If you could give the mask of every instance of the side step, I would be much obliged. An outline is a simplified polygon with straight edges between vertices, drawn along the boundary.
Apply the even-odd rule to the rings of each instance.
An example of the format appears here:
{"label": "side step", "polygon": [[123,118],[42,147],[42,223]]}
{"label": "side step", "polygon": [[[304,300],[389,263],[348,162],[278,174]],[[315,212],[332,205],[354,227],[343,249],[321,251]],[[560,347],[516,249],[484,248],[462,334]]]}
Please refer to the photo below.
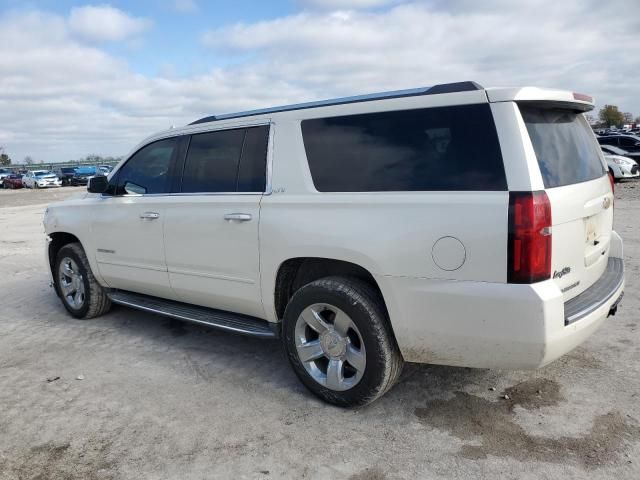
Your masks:
{"label": "side step", "polygon": [[159,298],[136,293],[117,290],[113,290],[107,293],[113,303],[122,305],[145,311],[200,324],[231,332],[262,338],[279,338],[279,325],[253,317],[169,300]]}

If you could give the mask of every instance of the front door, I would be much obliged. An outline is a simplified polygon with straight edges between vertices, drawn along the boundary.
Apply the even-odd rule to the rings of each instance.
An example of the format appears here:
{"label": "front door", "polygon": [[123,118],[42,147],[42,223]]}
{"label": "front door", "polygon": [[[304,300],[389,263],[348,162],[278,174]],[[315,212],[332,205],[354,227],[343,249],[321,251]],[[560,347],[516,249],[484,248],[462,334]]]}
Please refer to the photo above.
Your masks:
{"label": "front door", "polygon": [[172,169],[177,154],[179,139],[172,138],[158,141],[144,147],[132,156],[116,173],[110,182],[109,191],[96,202],[95,212],[91,221],[92,244],[96,246],[95,255],[101,276],[110,287],[171,299],[176,297],[170,287],[165,258],[163,231],[165,221],[167,194],[171,189]]}
{"label": "front door", "polygon": [[260,212],[260,203],[266,182],[266,161],[269,127],[265,125],[246,128],[221,130],[192,135],[183,168],[183,174],[179,191],[166,206],[164,232],[167,264],[171,286],[179,299],[185,302],[260,317],[264,316],[260,287],[258,228]]}

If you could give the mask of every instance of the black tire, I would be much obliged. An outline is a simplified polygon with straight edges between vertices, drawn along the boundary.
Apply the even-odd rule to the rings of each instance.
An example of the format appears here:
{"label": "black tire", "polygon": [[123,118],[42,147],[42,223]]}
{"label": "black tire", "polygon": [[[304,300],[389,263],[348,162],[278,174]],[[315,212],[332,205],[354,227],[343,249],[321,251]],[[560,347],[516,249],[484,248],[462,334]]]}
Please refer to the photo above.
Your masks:
{"label": "black tire", "polygon": [[[327,402],[343,407],[354,407],[369,404],[387,392],[396,382],[402,372],[403,360],[394,337],[383,301],[377,291],[365,282],[355,278],[339,277],[326,277],[310,283],[297,290],[286,307],[283,322],[283,342],[286,353],[294,371],[304,385],[313,393]],[[359,331],[366,348],[366,367],[361,379],[351,389],[340,391],[332,390],[318,383],[306,370],[298,355],[295,336],[296,323],[303,310],[314,304],[329,304],[338,308],[348,315]]]}
{"label": "black tire", "polygon": [[[84,250],[79,243],[70,243],[61,248],[56,256],[53,275],[56,291],[66,309],[73,317],[81,319],[91,319],[102,315],[108,312],[111,307],[111,302],[102,286],[97,281],[92,272]],[[74,308],[63,294],[60,283],[60,272],[62,261],[66,258],[70,258],[76,263],[79,269],[84,287],[84,301],[79,308]]]}

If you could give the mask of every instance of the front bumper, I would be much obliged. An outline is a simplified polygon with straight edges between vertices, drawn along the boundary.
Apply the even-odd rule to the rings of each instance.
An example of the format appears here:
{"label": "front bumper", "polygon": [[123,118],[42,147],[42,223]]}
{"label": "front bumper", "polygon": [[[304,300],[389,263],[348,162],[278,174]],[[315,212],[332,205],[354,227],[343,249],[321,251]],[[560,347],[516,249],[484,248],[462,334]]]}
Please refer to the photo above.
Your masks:
{"label": "front bumper", "polygon": [[640,176],[640,169],[637,164],[632,166],[620,165],[616,165],[617,169],[614,169],[614,178],[635,178]]}
{"label": "front bumper", "polygon": [[[552,280],[529,285],[439,280],[381,276],[376,278],[384,294],[397,342],[405,361],[482,368],[534,369],[547,364],[567,353],[587,339],[605,320],[620,298],[624,288],[624,270],[619,270],[619,282],[610,285],[605,294],[593,297],[593,307],[583,311],[579,318],[567,324],[565,316],[570,313],[571,301],[564,303],[562,292]],[[618,256],[612,260],[622,266],[622,242],[619,236],[613,231],[611,254]]]}

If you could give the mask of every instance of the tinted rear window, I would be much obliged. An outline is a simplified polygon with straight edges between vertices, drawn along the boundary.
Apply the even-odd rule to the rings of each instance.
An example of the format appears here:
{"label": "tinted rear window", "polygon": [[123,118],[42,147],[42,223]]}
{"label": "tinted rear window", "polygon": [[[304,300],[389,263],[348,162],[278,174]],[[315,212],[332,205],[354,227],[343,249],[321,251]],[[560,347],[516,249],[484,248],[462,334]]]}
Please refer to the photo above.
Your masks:
{"label": "tinted rear window", "polygon": [[235,192],[238,168],[245,132],[244,128],[235,130],[225,130],[193,135],[190,143],[183,173],[182,192]]}
{"label": "tinted rear window", "polygon": [[267,152],[269,129],[268,125],[256,127],[248,128],[246,131],[242,153],[238,172],[237,191],[242,192],[261,192],[265,191]]}
{"label": "tinted rear window", "polygon": [[545,187],[550,188],[589,181],[600,177],[606,172],[599,156],[599,148],[592,135],[590,128],[580,113],[559,109],[548,109],[537,107],[520,105],[520,109],[536,154]]}
{"label": "tinted rear window", "polygon": [[488,104],[458,106],[375,113],[306,120],[302,122],[302,130],[307,157],[315,186],[318,191],[329,192],[399,191],[506,190],[506,182],[500,149],[493,119]]}
{"label": "tinted rear window", "polygon": [[181,191],[195,193],[218,192],[264,192],[266,180],[266,164],[269,127],[265,126],[238,129],[217,131],[193,135],[190,142],[184,168]]}

